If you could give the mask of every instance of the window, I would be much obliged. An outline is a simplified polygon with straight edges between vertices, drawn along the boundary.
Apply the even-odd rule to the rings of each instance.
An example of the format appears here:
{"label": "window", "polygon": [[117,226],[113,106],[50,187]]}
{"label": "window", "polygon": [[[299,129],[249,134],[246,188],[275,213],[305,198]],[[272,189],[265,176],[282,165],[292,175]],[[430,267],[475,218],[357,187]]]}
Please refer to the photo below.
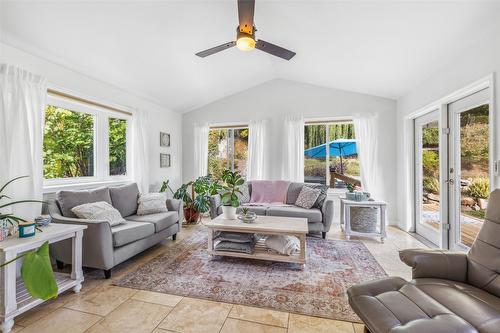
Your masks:
{"label": "window", "polygon": [[[305,124],[304,139],[305,156],[304,163],[304,178],[306,182],[326,184],[333,188],[345,188],[346,182],[359,182],[359,165],[356,150],[354,127],[351,122],[310,122]],[[327,137],[329,144],[329,149],[326,148]]]}
{"label": "window", "polygon": [[221,176],[223,170],[227,168],[233,171],[237,170],[241,173],[243,177],[246,177],[246,168],[248,152],[248,127],[238,126],[239,127],[217,128],[211,128],[209,132],[208,166],[209,174],[217,178]]}
{"label": "window", "polygon": [[116,180],[127,176],[127,161],[130,157],[128,140],[130,120],[130,115],[116,112],[67,98],[49,95],[47,106],[45,110],[45,121],[43,145],[44,174],[45,186],[50,187],[59,185],[109,181]]}
{"label": "window", "polygon": [[86,113],[74,111],[53,105],[47,105],[45,112],[45,126],[43,146],[44,150],[44,179],[64,178],[85,177],[94,176],[94,129],[95,119],[94,115]]}
{"label": "window", "polygon": [[127,121],[124,119],[112,118],[108,118],[109,142],[109,174],[112,176],[122,175],[126,175],[127,137]]}

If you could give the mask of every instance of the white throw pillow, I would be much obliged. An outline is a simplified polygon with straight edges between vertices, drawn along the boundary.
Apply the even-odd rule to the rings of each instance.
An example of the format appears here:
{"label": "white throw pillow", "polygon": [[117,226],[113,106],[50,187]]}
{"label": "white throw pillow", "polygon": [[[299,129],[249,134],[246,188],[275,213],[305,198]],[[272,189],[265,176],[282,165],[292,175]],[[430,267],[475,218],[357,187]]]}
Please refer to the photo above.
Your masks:
{"label": "white throw pillow", "polygon": [[314,205],[316,201],[321,193],[321,189],[317,189],[306,186],[303,186],[295,203],[296,206],[308,209],[311,209]]}
{"label": "white throw pillow", "polygon": [[166,204],[166,193],[149,193],[147,194],[141,194],[138,200],[138,204],[137,215],[146,215],[164,212],[168,211]]}
{"label": "white throw pillow", "polygon": [[103,201],[100,202],[88,203],[76,206],[70,210],[78,217],[83,219],[96,220],[103,220],[109,222],[110,226],[114,226],[126,222],[121,215],[118,210],[108,203]]}

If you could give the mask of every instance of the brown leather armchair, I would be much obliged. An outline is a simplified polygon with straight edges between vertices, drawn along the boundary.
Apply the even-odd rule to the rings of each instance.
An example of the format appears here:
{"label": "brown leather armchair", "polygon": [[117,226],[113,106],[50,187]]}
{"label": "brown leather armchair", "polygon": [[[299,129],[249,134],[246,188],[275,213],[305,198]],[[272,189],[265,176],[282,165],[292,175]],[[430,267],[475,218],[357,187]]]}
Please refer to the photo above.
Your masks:
{"label": "brown leather armchair", "polygon": [[484,223],[468,254],[441,250],[411,249],[400,251],[400,259],[411,267],[413,280],[409,282],[399,277],[391,277],[360,284],[347,289],[350,305],[362,320],[369,331],[373,333],[470,333],[474,332],[489,333],[500,333],[500,188],[491,193]]}

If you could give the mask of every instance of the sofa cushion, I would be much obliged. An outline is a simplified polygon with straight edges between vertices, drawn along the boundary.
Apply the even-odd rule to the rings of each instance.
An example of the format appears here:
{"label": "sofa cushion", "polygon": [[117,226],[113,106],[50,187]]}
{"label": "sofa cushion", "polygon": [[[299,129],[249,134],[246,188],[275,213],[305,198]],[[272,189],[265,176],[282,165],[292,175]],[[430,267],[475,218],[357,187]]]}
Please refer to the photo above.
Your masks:
{"label": "sofa cushion", "polygon": [[[257,215],[265,216],[268,208],[267,206],[256,206],[246,205],[242,205],[242,207],[238,207],[237,210],[238,215],[241,211],[241,208],[244,207],[248,208],[250,212],[254,212]],[[219,206],[217,209],[217,214],[220,215],[223,213],[222,210],[222,206]]]}
{"label": "sofa cushion", "polygon": [[122,246],[153,235],[155,232],[155,228],[153,224],[149,223],[138,222],[130,221],[126,221],[125,223],[115,226],[111,228],[113,241],[113,246],[116,247]]}
{"label": "sofa cushion", "polygon": [[293,205],[294,205],[304,185],[304,183],[293,182],[289,184],[286,200],[286,204]]}
{"label": "sofa cushion", "polygon": [[169,227],[173,225],[179,221],[179,217],[177,212],[171,211],[167,212],[145,215],[132,215],[127,217],[126,220],[130,221],[139,222],[145,222],[153,224],[155,227],[155,231],[156,233]]}
{"label": "sofa cushion", "polygon": [[316,208],[307,209],[299,207],[294,206],[290,207],[269,207],[265,215],[272,216],[297,217],[302,218],[307,218],[309,222],[322,222],[322,214],[320,210]]}
{"label": "sofa cushion", "polygon": [[113,205],[120,213],[124,217],[135,214],[137,210],[138,203],[137,202],[139,195],[139,191],[138,187],[136,183],[132,183],[126,185],[118,186],[109,188],[110,196]]}
{"label": "sofa cushion", "polygon": [[136,215],[147,215],[161,213],[168,211],[166,204],[167,196],[166,198],[166,193],[146,193],[148,194],[143,194],[139,196],[138,202],[138,206]]}
{"label": "sofa cushion", "polygon": [[66,190],[58,191],[56,195],[56,199],[59,206],[64,217],[69,217],[74,218],[78,217],[70,210],[75,207],[83,204],[103,201],[112,204],[108,188],[106,187],[99,188],[90,190],[78,190],[72,191]]}

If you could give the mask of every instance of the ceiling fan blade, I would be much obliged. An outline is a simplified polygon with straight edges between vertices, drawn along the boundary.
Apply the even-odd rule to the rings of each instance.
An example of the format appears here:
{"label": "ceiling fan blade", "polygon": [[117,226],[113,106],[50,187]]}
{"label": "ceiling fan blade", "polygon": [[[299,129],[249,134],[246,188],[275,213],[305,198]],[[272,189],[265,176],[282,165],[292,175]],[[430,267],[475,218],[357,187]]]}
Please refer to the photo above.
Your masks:
{"label": "ceiling fan blade", "polygon": [[225,43],[215,47],[196,53],[196,55],[203,58],[208,56],[222,51],[232,47],[236,45],[236,42],[234,41],[230,41],[232,42]]}
{"label": "ceiling fan blade", "polygon": [[256,43],[255,48],[278,57],[282,58],[286,60],[290,60],[292,58],[296,55],[296,53],[273,44],[262,40],[258,40]]}
{"label": "ceiling fan blade", "polygon": [[255,0],[238,0],[239,27],[240,31],[251,35],[253,34],[254,16]]}

